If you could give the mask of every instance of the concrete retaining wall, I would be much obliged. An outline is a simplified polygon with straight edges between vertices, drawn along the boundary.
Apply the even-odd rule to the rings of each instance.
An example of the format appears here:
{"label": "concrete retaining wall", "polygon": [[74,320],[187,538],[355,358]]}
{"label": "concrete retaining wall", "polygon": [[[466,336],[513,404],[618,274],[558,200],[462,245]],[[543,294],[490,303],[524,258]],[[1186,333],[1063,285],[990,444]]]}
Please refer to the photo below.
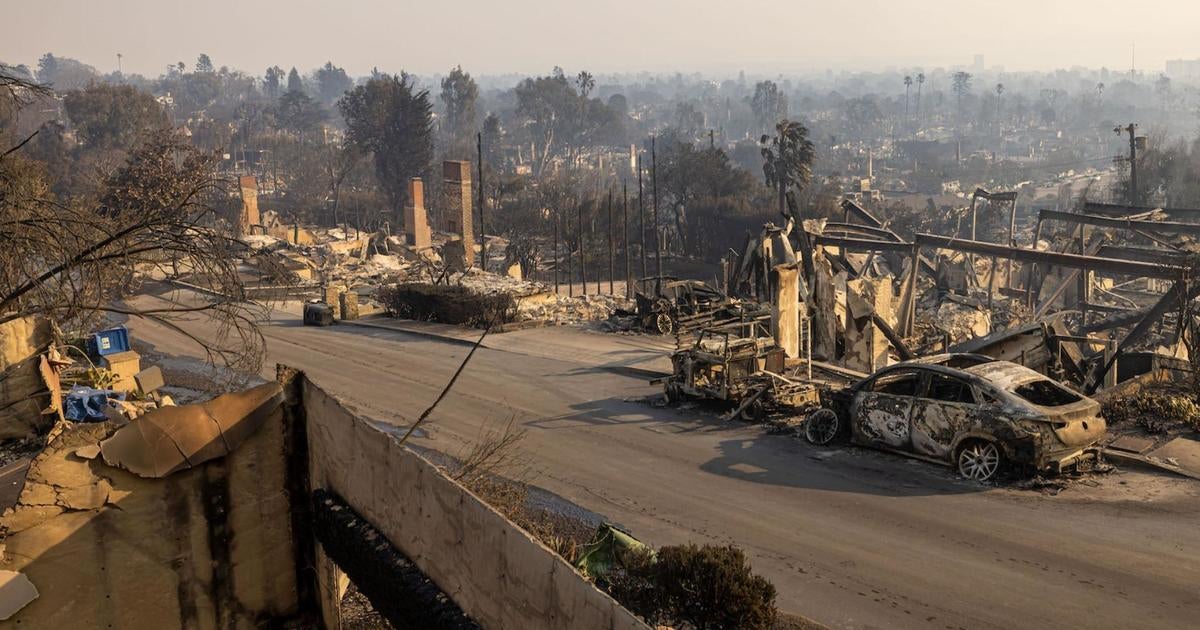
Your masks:
{"label": "concrete retaining wall", "polygon": [[599,628],[611,630],[646,628],[638,619],[582,577],[560,557],[445,475],[435,466],[355,414],[311,382],[302,382],[309,448],[311,488],[326,488],[336,493],[379,530],[478,623],[487,628],[538,629]]}

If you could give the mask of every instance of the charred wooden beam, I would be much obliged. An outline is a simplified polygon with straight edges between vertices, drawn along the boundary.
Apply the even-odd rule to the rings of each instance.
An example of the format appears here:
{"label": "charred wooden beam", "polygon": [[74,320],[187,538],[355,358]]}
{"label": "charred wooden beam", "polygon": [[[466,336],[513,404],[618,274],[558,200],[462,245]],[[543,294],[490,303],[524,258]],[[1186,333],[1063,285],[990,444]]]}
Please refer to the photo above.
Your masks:
{"label": "charred wooden beam", "polygon": [[874,311],[871,311],[871,318],[876,327],[880,330],[895,349],[901,361],[913,360],[915,356],[895,330]]}
{"label": "charred wooden beam", "polygon": [[1099,386],[1104,381],[1104,377],[1121,355],[1127,352],[1129,348],[1140,341],[1161,318],[1168,312],[1195,298],[1200,292],[1200,282],[1188,287],[1186,281],[1180,280],[1175,282],[1169,291],[1162,296],[1159,301],[1150,308],[1137,324],[1119,343],[1116,349],[1089,380],[1085,388],[1085,393],[1090,394],[1094,393]]}
{"label": "charred wooden beam", "polygon": [[1170,250],[1114,245],[1105,244],[1098,250],[1097,255],[1101,257],[1168,265],[1183,265],[1189,256],[1185,253]]}
{"label": "charred wooden beam", "polygon": [[990,201],[1011,202],[1016,201],[1018,196],[1017,192],[1013,191],[996,192],[994,193],[981,188],[977,187],[972,196],[986,199]]}
{"label": "charred wooden beam", "polygon": [[1093,202],[1085,202],[1084,209],[1088,214],[1115,217],[1125,217],[1160,210],[1169,216],[1178,219],[1200,219],[1200,208],[1162,208],[1151,206],[1133,206],[1125,204],[1117,204]]}
{"label": "charred wooden beam", "polygon": [[1026,249],[976,241],[947,237],[924,233],[919,233],[916,238],[916,244],[921,247],[929,247],[985,255],[990,255],[1022,262],[1060,266],[1077,269],[1085,269],[1118,274],[1165,279],[1177,279],[1184,271],[1184,267],[1113,259],[1082,255]]}
{"label": "charred wooden beam", "polygon": [[1052,220],[1082,225],[1158,233],[1166,232],[1175,234],[1200,235],[1200,224],[1168,221],[1152,221],[1073,213],[1043,209],[1039,211],[1039,219],[1048,221]]}
{"label": "charred wooden beam", "polygon": [[809,233],[811,241],[814,245],[841,247],[850,251],[866,252],[881,251],[911,254],[913,250],[913,243],[846,237]]}
{"label": "charred wooden beam", "polygon": [[865,224],[871,227],[880,228],[884,228],[884,224],[863,207],[850,199],[843,199],[840,206],[849,214],[853,215]]}
{"label": "charred wooden beam", "polygon": [[828,234],[832,232],[842,233],[895,242],[903,242],[903,239],[898,236],[895,232],[884,228],[877,228],[869,226],[854,224],[835,222],[826,222],[823,233]]}

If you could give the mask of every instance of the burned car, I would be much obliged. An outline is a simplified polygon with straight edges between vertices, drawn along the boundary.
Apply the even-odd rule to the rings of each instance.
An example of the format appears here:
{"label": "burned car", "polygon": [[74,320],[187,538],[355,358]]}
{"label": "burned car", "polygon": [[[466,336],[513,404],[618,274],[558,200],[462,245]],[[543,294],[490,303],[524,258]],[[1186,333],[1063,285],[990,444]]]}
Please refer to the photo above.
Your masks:
{"label": "burned car", "polygon": [[331,306],[319,300],[312,300],[304,304],[303,311],[303,324],[315,326],[329,326],[335,323],[334,316],[334,312]]}
{"label": "burned car", "polygon": [[817,401],[817,390],[810,385],[796,381],[784,375],[785,354],[760,321],[728,323],[703,329],[691,347],[677,351],[672,355],[673,373],[664,383],[664,393],[669,402],[676,402],[688,398],[727,402],[737,406],[730,415],[749,421],[762,421],[768,407],[789,406],[794,407]]}
{"label": "burned car", "polygon": [[664,278],[658,290],[658,295],[649,295],[639,291],[635,296],[639,321],[644,330],[666,335],[678,329],[680,320],[693,316],[714,313],[731,302],[728,298],[702,281],[669,279]]}
{"label": "burned car", "polygon": [[962,476],[979,481],[992,479],[1007,466],[1023,472],[1057,472],[1072,468],[1082,468],[1098,461],[1099,449],[1096,444],[1106,434],[1106,423],[1100,415],[1100,404],[1066,388],[1027,367],[978,355],[943,355],[935,358],[903,362],[883,369],[844,390],[832,394],[827,406],[813,413],[806,422],[806,437],[817,445],[831,442],[840,434],[848,433],[854,442],[952,465]]}

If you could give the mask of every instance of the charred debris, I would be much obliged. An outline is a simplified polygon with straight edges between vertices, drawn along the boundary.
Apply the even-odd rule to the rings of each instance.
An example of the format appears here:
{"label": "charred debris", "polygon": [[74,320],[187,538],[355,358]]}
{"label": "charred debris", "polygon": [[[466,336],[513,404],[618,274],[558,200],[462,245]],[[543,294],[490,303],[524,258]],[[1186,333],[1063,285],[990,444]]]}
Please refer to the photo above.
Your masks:
{"label": "charred debris", "polygon": [[[965,476],[986,480],[993,474],[972,471],[990,457],[1038,473],[1102,467],[1101,449],[1116,461],[1148,464],[1187,474],[1177,458],[1157,457],[1154,451],[1193,435],[1194,415],[1184,409],[1193,380],[1196,321],[1195,238],[1200,232],[1200,210],[1139,207],[1083,202],[1076,212],[1038,210],[1032,226],[1018,227],[1015,193],[975,190],[955,235],[919,233],[907,241],[855,200],[843,199],[841,220],[801,220],[793,203],[783,226],[769,224],[721,263],[720,290],[688,288],[684,295],[704,294],[704,302],[664,295],[652,300],[639,298],[640,312],[669,313],[674,323],[645,326],[677,337],[672,376],[662,379],[668,401],[688,397],[724,401],[731,410],[726,416],[761,420],[772,407],[782,411],[784,425],[820,444],[844,434],[855,441],[957,465]],[[1005,214],[1007,228],[1002,234],[978,234],[975,218],[986,203]],[[1131,419],[1139,408],[1156,410],[1158,439]],[[1029,417],[1048,426],[1037,444],[1020,425]],[[889,378],[904,381],[889,390]]]}

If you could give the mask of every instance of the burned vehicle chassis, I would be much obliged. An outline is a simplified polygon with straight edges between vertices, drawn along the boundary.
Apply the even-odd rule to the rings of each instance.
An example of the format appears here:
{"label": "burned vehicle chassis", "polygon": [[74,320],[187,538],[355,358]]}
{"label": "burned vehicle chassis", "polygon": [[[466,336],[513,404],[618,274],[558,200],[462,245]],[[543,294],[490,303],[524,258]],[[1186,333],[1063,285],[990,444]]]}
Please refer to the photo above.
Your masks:
{"label": "burned vehicle chassis", "polygon": [[761,321],[734,322],[703,329],[691,347],[675,352],[672,356],[673,374],[664,381],[664,392],[669,402],[677,402],[687,398],[731,403],[736,407],[729,415],[751,421],[761,421],[770,408],[796,407],[816,400],[816,389],[810,385],[784,376],[784,353],[765,329]]}

